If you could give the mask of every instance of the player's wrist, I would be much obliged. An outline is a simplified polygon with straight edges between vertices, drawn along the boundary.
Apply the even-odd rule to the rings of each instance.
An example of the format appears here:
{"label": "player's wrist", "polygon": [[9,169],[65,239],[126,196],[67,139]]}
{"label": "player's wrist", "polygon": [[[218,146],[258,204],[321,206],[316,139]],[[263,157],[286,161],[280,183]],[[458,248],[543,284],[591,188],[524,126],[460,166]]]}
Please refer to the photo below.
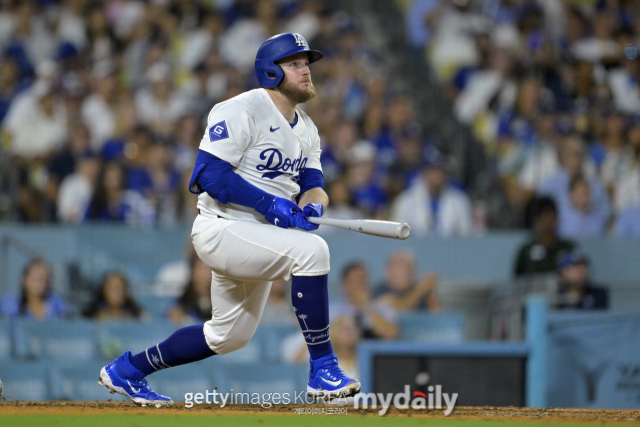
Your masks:
{"label": "player's wrist", "polygon": [[259,213],[263,215],[266,215],[269,209],[278,197],[272,195],[266,192],[263,197],[257,201],[258,202],[254,205],[254,209]]}

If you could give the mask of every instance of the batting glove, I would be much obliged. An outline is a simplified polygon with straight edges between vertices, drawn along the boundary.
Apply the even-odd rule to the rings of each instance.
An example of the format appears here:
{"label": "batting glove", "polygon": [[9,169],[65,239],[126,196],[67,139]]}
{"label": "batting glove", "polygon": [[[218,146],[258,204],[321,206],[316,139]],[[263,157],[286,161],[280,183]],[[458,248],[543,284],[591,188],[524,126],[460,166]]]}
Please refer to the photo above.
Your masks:
{"label": "batting glove", "polygon": [[293,202],[283,198],[275,197],[268,210],[265,215],[265,219],[269,222],[281,228],[286,228],[295,227],[295,217],[303,211]]}
{"label": "batting glove", "polygon": [[313,224],[306,219],[309,217],[315,217],[320,218],[323,214],[323,205],[319,203],[308,203],[304,208],[300,214],[296,214],[294,218],[296,227],[305,230],[310,231],[315,230],[319,228],[319,224]]}

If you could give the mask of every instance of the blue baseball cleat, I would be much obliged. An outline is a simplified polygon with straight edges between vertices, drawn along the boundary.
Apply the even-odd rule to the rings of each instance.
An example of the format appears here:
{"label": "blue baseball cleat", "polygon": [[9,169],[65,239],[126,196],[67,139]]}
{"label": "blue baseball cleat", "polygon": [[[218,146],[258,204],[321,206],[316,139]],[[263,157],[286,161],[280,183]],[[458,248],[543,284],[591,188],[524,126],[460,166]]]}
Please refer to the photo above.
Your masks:
{"label": "blue baseball cleat", "polygon": [[118,393],[127,397],[137,404],[144,407],[151,405],[158,407],[173,405],[173,401],[169,397],[157,394],[149,386],[144,374],[132,365],[129,359],[132,353],[128,351],[108,365],[102,368],[100,372],[99,384],[107,387],[111,393]]}
{"label": "blue baseball cleat", "polygon": [[310,360],[311,367],[310,368],[309,381],[307,387],[307,396],[315,398],[344,398],[352,396],[360,392],[361,388],[360,382],[355,379],[349,377],[339,368],[337,358],[335,354],[332,353],[316,360]]}

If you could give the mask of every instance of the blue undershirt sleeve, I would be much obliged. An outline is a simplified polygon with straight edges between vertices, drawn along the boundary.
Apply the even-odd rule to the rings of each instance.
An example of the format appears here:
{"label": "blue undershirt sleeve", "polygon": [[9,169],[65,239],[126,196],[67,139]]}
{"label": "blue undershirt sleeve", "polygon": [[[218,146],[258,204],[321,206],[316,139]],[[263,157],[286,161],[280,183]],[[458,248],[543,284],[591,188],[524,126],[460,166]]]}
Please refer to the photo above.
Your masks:
{"label": "blue undershirt sleeve", "polygon": [[261,214],[266,214],[275,197],[251,184],[234,172],[232,166],[227,162],[205,151],[200,149],[189,185],[189,191],[194,194],[205,192],[211,197],[224,204],[229,202],[254,209]]}
{"label": "blue undershirt sleeve", "polygon": [[323,188],[324,184],[323,179],[323,175],[321,171],[317,169],[311,168],[306,168],[301,174],[299,183],[300,187],[300,192],[296,200],[298,202],[304,193],[313,188],[319,187]]}

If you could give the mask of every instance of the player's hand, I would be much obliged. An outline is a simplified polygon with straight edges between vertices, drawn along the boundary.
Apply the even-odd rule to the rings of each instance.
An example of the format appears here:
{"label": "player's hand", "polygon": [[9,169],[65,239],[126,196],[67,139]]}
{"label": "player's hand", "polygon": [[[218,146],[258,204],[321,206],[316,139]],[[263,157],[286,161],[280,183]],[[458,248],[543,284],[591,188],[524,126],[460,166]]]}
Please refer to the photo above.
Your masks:
{"label": "player's hand", "polygon": [[302,210],[293,202],[283,198],[275,197],[264,217],[269,222],[281,228],[286,228],[295,227],[295,216],[302,213]]}
{"label": "player's hand", "polygon": [[306,219],[309,217],[315,217],[320,218],[323,214],[323,205],[319,203],[308,203],[304,208],[301,214],[296,214],[294,218],[295,224],[296,227],[305,230],[309,231],[318,229],[319,225],[311,223]]}

